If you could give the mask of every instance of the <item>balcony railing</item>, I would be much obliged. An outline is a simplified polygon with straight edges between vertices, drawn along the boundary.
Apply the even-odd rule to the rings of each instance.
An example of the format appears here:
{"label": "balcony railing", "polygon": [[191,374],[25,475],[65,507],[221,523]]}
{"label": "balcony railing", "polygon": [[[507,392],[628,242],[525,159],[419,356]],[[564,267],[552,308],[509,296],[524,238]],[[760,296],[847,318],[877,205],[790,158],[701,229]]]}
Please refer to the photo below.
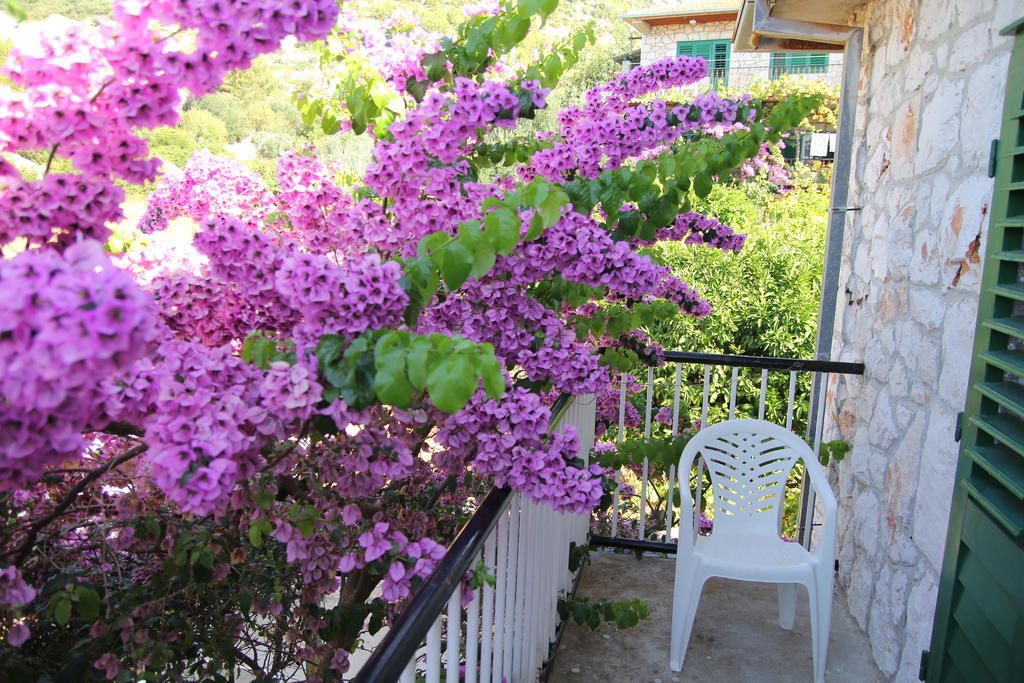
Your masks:
{"label": "balcony railing", "polygon": [[681,92],[700,92],[713,88],[725,88],[743,90],[748,88],[756,81],[775,80],[783,76],[789,76],[811,80],[822,80],[838,86],[842,80],[843,64],[841,57],[832,56],[827,65],[806,65],[772,66],[768,65],[750,66],[731,62],[726,66],[710,65],[708,77],[691,85],[680,88]]}
{"label": "balcony railing", "polygon": [[[586,544],[588,515],[563,514],[527,500],[506,488],[492,490],[459,534],[432,575],[418,591],[354,679],[356,683],[414,682],[439,683],[443,672],[445,683],[493,683],[534,680],[538,670],[549,660],[558,635],[557,600],[573,591],[576,577],[568,571],[570,543]],[[586,458],[593,444],[594,402],[565,396],[554,406],[553,430],[572,423],[580,433],[580,456]],[[495,581],[473,590],[469,604],[462,605],[462,583],[465,573],[482,562]]]}
{"label": "balcony railing", "polygon": [[[493,489],[458,535],[432,575],[419,589],[355,677],[355,683],[403,682],[450,683],[515,683],[535,681],[553,656],[562,629],[556,610],[558,599],[573,594],[579,576],[569,572],[570,544],[606,544],[643,551],[674,552],[673,533],[679,521],[669,493],[664,526],[649,524],[648,505],[640,506],[636,536],[622,536],[617,526],[624,501],[620,495],[614,500],[615,534],[588,537],[589,516],[557,513],[506,489]],[[812,386],[825,387],[829,373],[863,374],[862,364],[788,359],[665,352],[672,393],[671,432],[677,434],[687,415],[683,404],[699,385],[700,426],[750,411],[763,418],[779,420],[793,430],[812,423],[814,445],[818,449],[824,413],[824,391],[818,391],[815,401],[797,401]],[[571,424],[579,431],[580,457],[587,459],[595,442],[595,397],[561,397],[554,408],[553,430]],[[665,380],[652,368],[643,389],[645,434],[651,436],[657,386]],[[466,573],[481,563],[495,579],[474,589],[467,603],[462,605],[462,584]],[[693,386],[684,381],[684,366],[703,368],[703,382]],[[743,374],[759,374],[759,399],[753,398]],[[623,432],[628,386],[620,390],[619,434]],[[788,396],[784,410],[772,405],[768,397],[782,389]],[[640,490],[645,501],[652,471],[645,465]],[[729,374],[728,390],[720,390],[715,380]]]}
{"label": "balcony railing", "polygon": [[[671,437],[733,417],[767,419],[807,437],[817,456],[821,450],[825,411],[825,390],[829,374],[863,374],[863,364],[841,362],[692,353],[667,351],[665,367],[648,369],[646,380],[641,388],[644,440],[652,439],[657,415],[662,415],[664,436]],[[674,464],[665,471],[644,460],[638,473],[627,467],[616,473],[620,488],[615,491],[610,515],[604,518],[595,517],[591,542],[596,544],[674,553],[673,540],[679,536],[678,508],[674,503],[677,481]],[[779,525],[795,529],[801,542],[807,543],[813,523],[813,501],[803,481],[793,483],[801,488],[801,506],[787,520],[781,507]],[[627,387],[625,374],[621,382],[616,442],[621,444],[627,432]],[[692,485],[698,501],[706,491],[703,464],[698,462]],[[699,412],[687,409],[699,405]]]}

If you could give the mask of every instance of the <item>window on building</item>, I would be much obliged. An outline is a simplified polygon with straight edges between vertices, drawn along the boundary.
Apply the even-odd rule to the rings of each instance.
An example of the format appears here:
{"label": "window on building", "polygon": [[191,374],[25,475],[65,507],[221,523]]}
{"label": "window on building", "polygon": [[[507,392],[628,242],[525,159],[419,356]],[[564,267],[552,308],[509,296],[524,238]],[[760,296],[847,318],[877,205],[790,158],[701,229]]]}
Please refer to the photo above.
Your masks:
{"label": "window on building", "polygon": [[773,80],[785,74],[803,74],[824,73],[828,71],[829,57],[828,53],[773,53],[771,57],[770,76]]}
{"label": "window on building", "polygon": [[708,62],[709,76],[714,85],[726,85],[728,81],[728,74],[731,48],[729,40],[702,40],[700,41],[681,41],[677,43],[677,56],[683,56],[702,57]]}

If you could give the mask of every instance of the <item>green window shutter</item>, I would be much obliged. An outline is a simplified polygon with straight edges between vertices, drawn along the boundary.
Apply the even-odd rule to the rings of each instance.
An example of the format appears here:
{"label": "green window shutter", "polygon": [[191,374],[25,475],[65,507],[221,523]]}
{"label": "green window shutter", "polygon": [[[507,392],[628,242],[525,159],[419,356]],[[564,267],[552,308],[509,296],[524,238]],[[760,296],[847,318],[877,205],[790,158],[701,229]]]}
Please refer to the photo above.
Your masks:
{"label": "green window shutter", "polygon": [[771,53],[770,78],[774,80],[784,74],[799,74],[824,73],[828,71],[829,53]]}
{"label": "green window shutter", "polygon": [[731,56],[731,43],[727,40],[702,40],[700,41],[677,41],[677,56],[685,56],[700,57],[708,61],[709,77],[715,86],[728,84],[728,74]]}
{"label": "green window shutter", "polygon": [[1024,316],[1021,311],[1024,295],[1024,153],[1024,33],[1017,33],[1008,77],[992,207],[980,297],[971,372],[944,559],[925,679],[932,683],[951,681],[1020,681],[1024,668]]}

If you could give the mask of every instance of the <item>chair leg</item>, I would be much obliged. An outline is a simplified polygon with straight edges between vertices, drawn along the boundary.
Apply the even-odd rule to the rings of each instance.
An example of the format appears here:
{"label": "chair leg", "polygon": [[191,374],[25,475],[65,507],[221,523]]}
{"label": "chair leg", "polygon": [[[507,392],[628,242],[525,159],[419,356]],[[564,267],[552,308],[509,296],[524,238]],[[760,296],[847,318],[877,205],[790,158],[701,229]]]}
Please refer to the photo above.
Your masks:
{"label": "chair leg", "polygon": [[815,572],[813,587],[809,585],[808,590],[811,598],[812,648],[815,683],[824,683],[830,630],[832,600],[833,578],[830,565],[827,569]]}
{"label": "chair leg", "polygon": [[696,563],[683,561],[677,568],[675,584],[675,594],[673,603],[672,628],[670,647],[670,666],[673,671],[681,671],[686,653],[704,580],[700,575],[699,568]]}
{"label": "chair leg", "polygon": [[788,630],[792,630],[795,621],[796,603],[796,590],[797,584],[791,583],[781,583],[777,585],[779,601],[779,624],[781,628]]}

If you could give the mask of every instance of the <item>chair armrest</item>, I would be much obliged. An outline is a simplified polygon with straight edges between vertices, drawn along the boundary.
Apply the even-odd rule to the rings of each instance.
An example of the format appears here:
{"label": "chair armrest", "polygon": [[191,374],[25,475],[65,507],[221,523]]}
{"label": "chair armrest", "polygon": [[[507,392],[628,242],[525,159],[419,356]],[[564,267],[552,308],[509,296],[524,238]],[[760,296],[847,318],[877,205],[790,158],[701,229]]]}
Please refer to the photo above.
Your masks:
{"label": "chair armrest", "polygon": [[815,460],[805,460],[805,469],[812,487],[816,495],[821,501],[829,517],[834,517],[837,510],[837,501],[834,493],[828,481],[824,470],[820,464]]}
{"label": "chair armrest", "polygon": [[827,479],[824,469],[816,459],[809,459],[804,461],[806,473],[812,489],[825,510],[825,518],[821,521],[823,533],[821,544],[814,548],[811,552],[816,555],[827,558],[830,563],[835,554],[837,514],[837,499]]}

